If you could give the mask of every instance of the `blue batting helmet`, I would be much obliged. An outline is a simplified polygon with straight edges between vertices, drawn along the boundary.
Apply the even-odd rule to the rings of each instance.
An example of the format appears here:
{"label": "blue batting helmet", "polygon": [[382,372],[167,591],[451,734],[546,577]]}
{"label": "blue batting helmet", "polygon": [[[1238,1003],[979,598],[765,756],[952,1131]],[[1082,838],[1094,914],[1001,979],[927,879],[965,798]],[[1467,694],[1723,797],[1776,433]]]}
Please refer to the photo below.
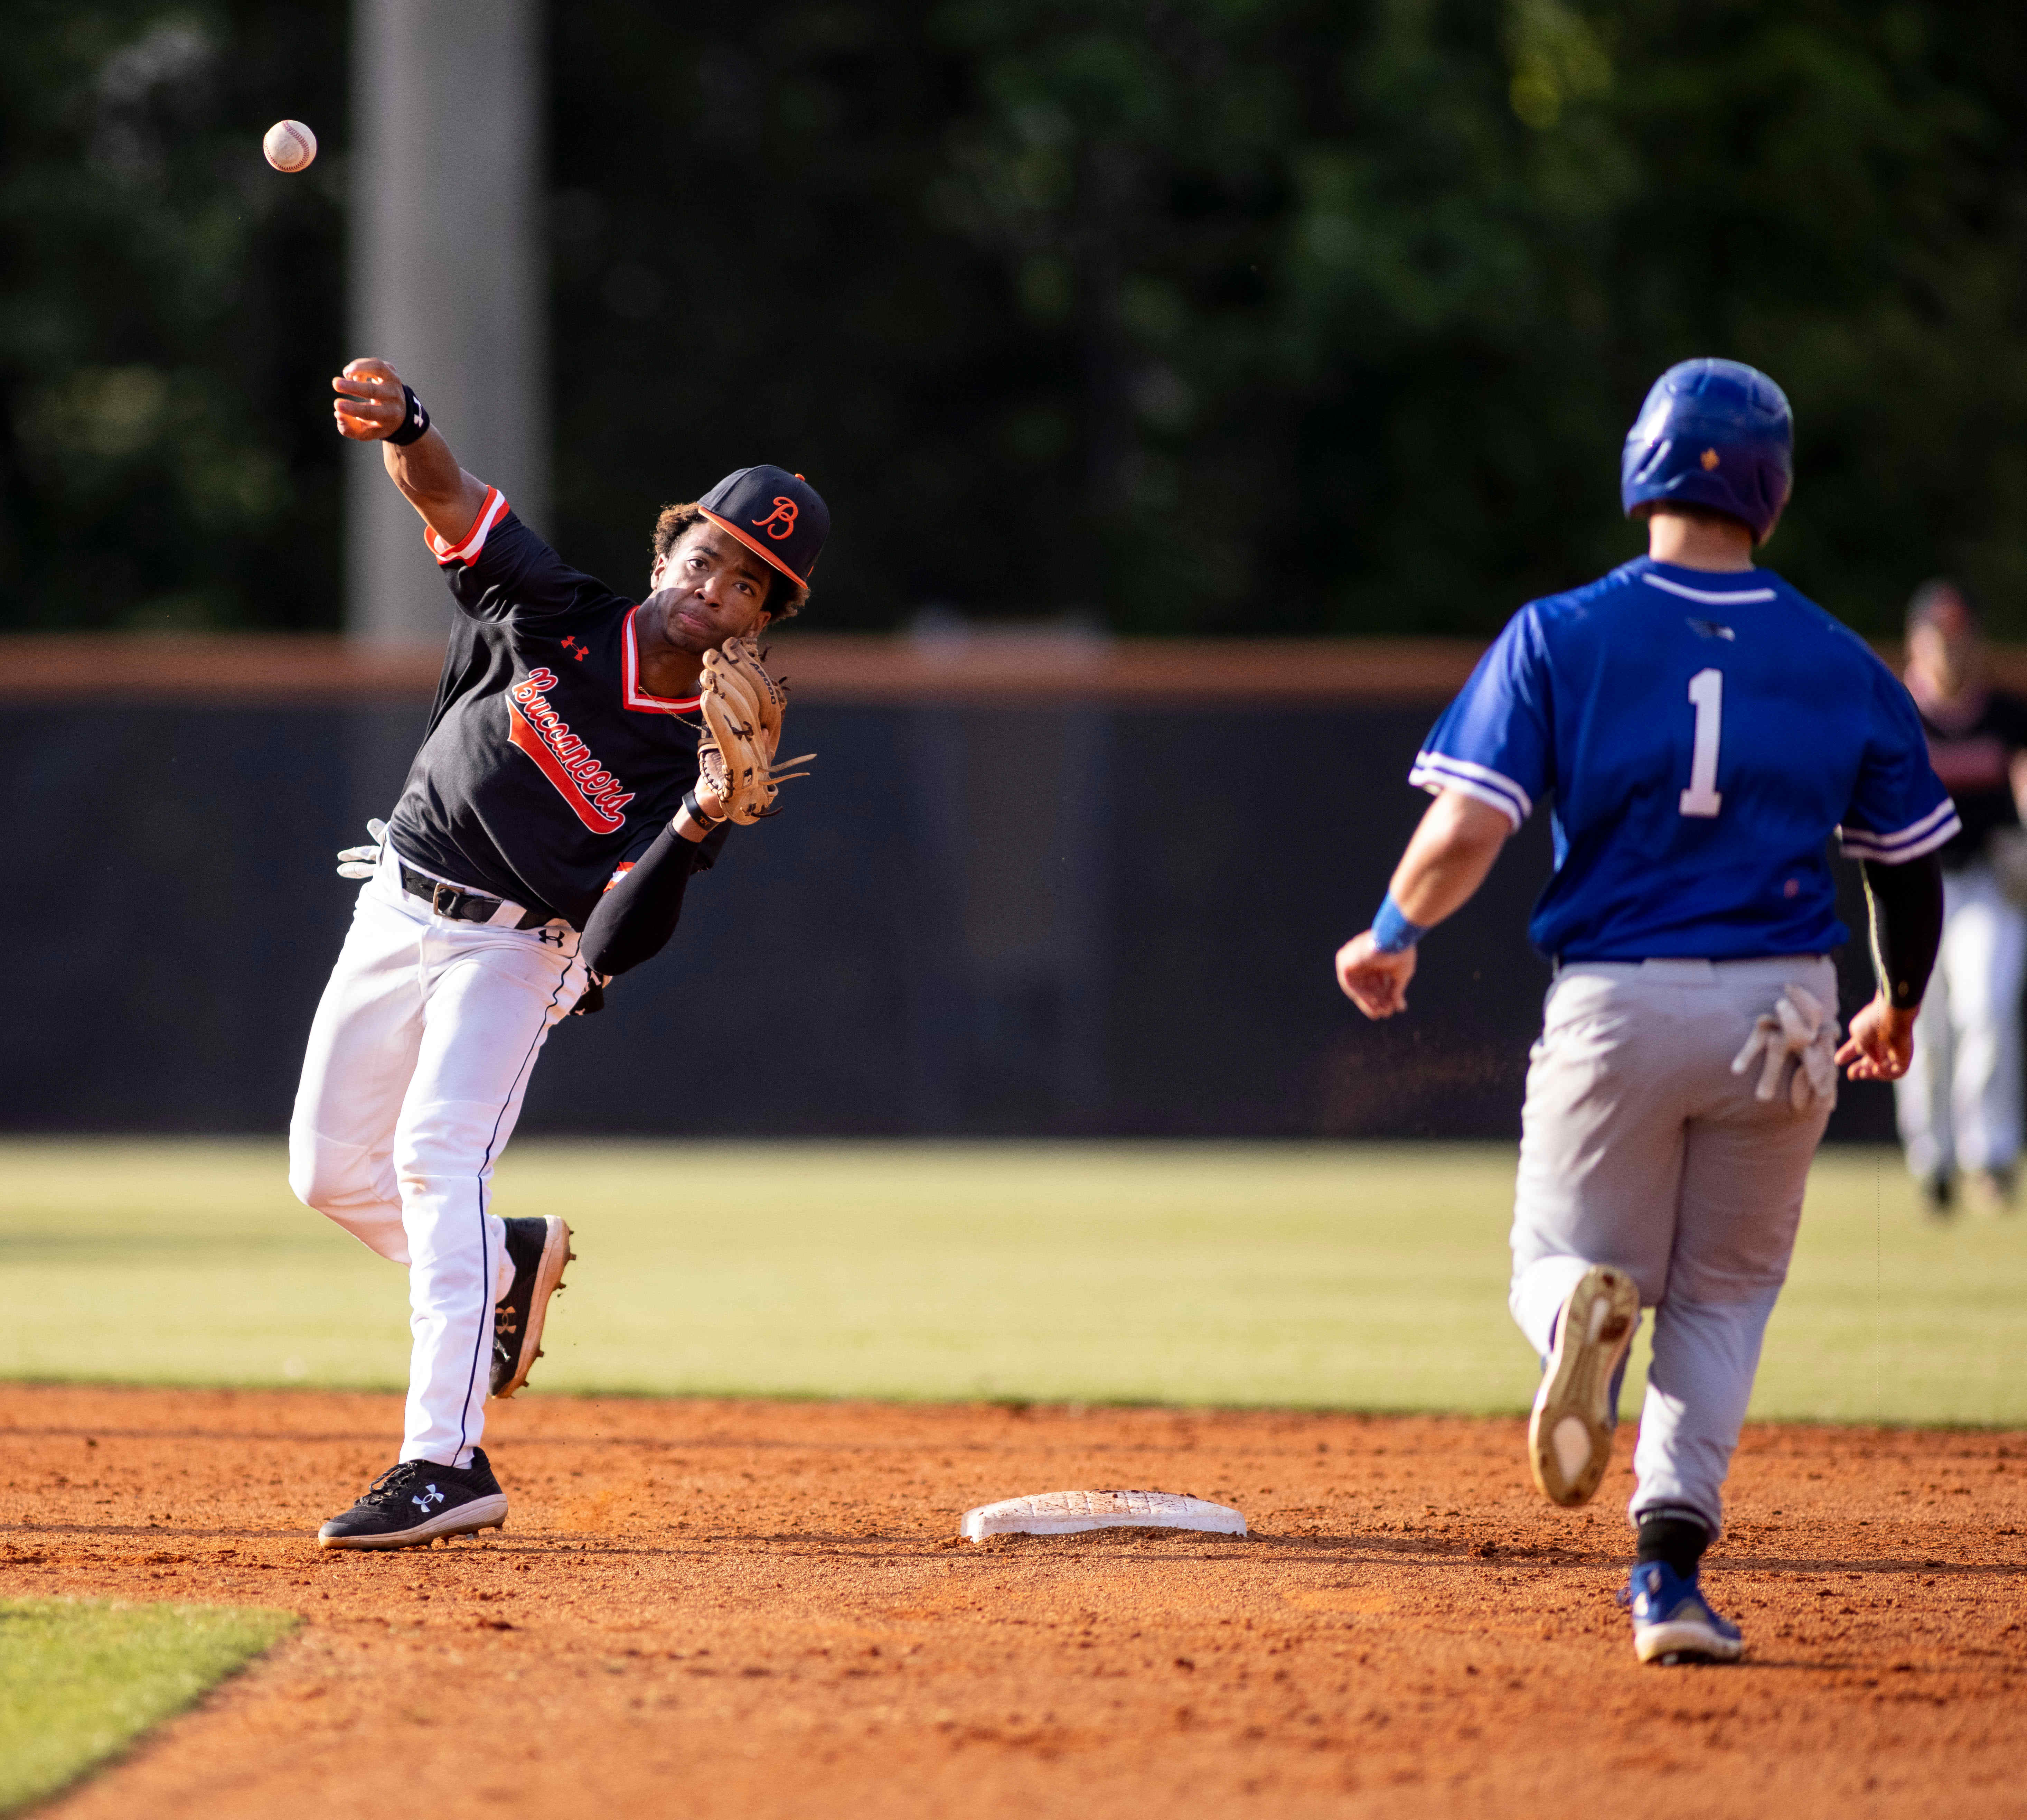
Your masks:
{"label": "blue batting helmet", "polygon": [[1722,512],[1747,524],[1758,543],[1770,535],[1789,498],[1793,480],[1793,416],[1786,396],[1768,376],[1743,362],[1701,357],[1672,366],[1652,386],[1625,441],[1622,459],[1622,503],[1628,516],[1642,503],[1679,502]]}

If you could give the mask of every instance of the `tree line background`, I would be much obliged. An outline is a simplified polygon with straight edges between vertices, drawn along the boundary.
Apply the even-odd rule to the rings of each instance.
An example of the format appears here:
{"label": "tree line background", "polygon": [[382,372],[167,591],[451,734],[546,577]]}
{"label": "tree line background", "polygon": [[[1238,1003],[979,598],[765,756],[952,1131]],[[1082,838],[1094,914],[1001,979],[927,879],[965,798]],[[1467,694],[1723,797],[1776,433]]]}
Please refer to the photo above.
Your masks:
{"label": "tree line background", "polygon": [[[982,618],[1081,614],[1127,634],[1489,633],[1526,597],[1581,582],[1639,548],[1616,504],[1618,444],[1649,382],[1674,359],[1718,352],[1765,367],[1789,390],[1799,418],[1798,498],[1767,560],[1862,630],[1889,631],[1916,580],[1952,570],[1981,590],[2001,633],[2027,636],[2026,15],[2014,0],[1138,0],[570,1],[550,9],[549,245],[558,542],[582,566],[637,584],[654,509],[755,460],[807,472],[837,516],[809,623],[884,630],[932,605]],[[336,627],[342,615],[341,478],[326,381],[353,349],[345,331],[345,8],[338,1],[13,0],[0,93],[0,624],[8,629]],[[309,174],[282,179],[260,161],[259,133],[284,114],[310,120],[324,150]]]}

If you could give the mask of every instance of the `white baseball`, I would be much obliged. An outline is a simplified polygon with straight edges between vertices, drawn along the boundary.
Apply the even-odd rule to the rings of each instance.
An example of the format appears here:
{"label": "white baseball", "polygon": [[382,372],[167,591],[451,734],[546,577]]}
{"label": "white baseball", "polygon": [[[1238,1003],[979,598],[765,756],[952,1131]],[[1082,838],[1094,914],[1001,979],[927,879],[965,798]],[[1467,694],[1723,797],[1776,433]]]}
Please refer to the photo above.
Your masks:
{"label": "white baseball", "polygon": [[263,150],[268,162],[278,171],[292,173],[306,168],[316,157],[318,143],[310,128],[298,120],[285,119],[273,124],[264,136]]}

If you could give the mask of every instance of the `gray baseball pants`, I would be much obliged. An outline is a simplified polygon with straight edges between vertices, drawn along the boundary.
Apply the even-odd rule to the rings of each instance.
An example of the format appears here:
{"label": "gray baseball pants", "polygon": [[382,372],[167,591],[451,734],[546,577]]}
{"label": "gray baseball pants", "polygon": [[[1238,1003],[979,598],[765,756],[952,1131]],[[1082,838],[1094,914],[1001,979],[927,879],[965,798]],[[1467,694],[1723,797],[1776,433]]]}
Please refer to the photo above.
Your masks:
{"label": "gray baseball pants", "polygon": [[1754,1098],[1759,1067],[1735,1076],[1730,1064],[1787,984],[1802,986],[1829,1008],[1837,1004],[1835,969],[1825,956],[1572,964],[1560,970],[1545,1000],[1544,1031],[1530,1053],[1512,1244],[1514,1266],[1508,1306],[1530,1343],[1545,1356],[1557,1312],[1586,1268],[1608,1263],[1627,1271],[1655,1315],[1652,1361],[1640,1422],[1631,1519],[1665,1512],[1693,1516],[1716,1535],[1722,1521],[1722,1491],[1750,1396],[1764,1330],[1791,1258],[1809,1165],[1829,1115],[1826,1104],[1799,1114],[1783,1091],[1769,1103]]}

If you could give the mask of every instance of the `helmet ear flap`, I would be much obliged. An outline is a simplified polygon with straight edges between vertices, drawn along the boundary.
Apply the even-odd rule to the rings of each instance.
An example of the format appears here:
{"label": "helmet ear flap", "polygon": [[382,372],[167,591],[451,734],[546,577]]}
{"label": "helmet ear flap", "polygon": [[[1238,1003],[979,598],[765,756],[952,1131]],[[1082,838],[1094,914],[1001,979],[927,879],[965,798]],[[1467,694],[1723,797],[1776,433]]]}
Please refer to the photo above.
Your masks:
{"label": "helmet ear flap", "polygon": [[1626,477],[1631,485],[1644,486],[1652,483],[1657,475],[1664,473],[1674,447],[1673,441],[1664,437],[1645,446],[1640,454],[1638,471]]}

